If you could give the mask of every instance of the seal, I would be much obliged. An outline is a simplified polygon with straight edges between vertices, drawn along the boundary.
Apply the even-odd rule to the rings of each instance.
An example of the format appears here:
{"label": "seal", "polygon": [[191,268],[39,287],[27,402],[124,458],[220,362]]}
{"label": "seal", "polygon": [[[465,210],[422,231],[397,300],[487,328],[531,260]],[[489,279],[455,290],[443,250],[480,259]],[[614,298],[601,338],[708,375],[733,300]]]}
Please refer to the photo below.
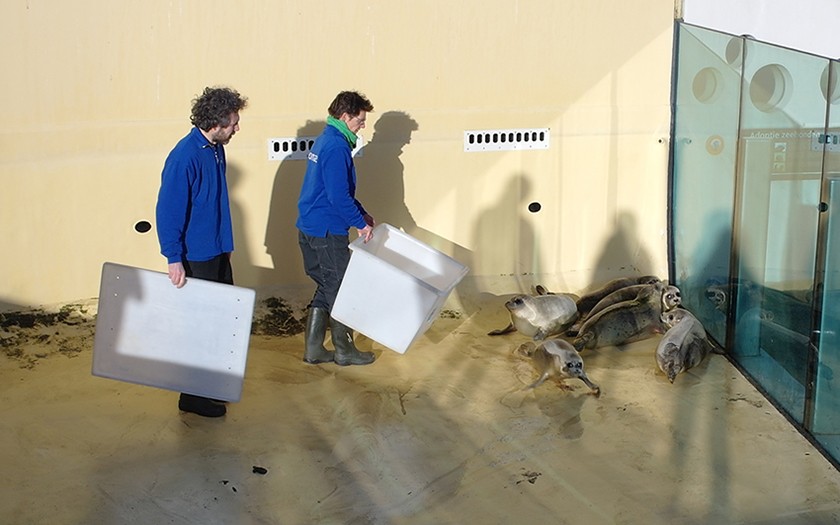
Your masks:
{"label": "seal", "polygon": [[648,287],[656,287],[661,290],[663,311],[668,311],[673,309],[681,304],[681,293],[678,287],[671,285],[665,286],[663,283],[632,285],[618,290],[608,295],[594,306],[589,313],[589,317],[604,309],[614,304],[625,301],[635,299],[637,295]]}
{"label": "seal", "polygon": [[638,293],[635,299],[614,304],[587,318],[574,341],[574,346],[579,352],[585,348],[593,348],[605,346],[616,346],[644,339],[665,331],[661,320],[662,308],[662,284],[647,288]]}
{"label": "seal", "polygon": [[663,281],[657,283],[632,285],[621,288],[609,294],[598,302],[589,312],[585,318],[580,318],[566,333],[567,336],[576,336],[578,333],[582,324],[589,318],[608,307],[618,303],[635,299],[642,291],[649,287],[656,287],[661,290],[662,298],[662,311],[669,311],[681,304],[681,293],[678,287],[671,285],[666,286]]}
{"label": "seal", "polygon": [[583,360],[579,354],[569,342],[558,338],[550,338],[538,344],[531,342],[522,343],[516,352],[521,356],[531,358],[535,368],[539,374],[539,379],[522,389],[533,389],[542,384],[547,379],[553,376],[557,378],[564,389],[571,389],[563,381],[570,378],[577,378],[586,384],[595,395],[600,395],[600,387],[592,382],[585,373]]}
{"label": "seal", "polygon": [[735,313],[738,319],[745,313],[758,308],[770,315],[785,320],[785,326],[809,338],[811,331],[810,321],[812,313],[810,291],[780,290],[757,283],[753,281],[741,279],[733,279],[727,284],[712,284],[705,289],[705,297],[711,302],[715,309],[726,315],[737,297],[737,309]]}
{"label": "seal", "polygon": [[599,288],[580,297],[577,301],[577,305],[578,311],[581,317],[585,317],[597,303],[608,295],[622,288],[629,286],[643,284],[651,284],[660,282],[660,278],[650,275],[649,276],[616,278],[607,282]]}
{"label": "seal", "polygon": [[541,341],[552,335],[561,334],[578,319],[578,314],[574,299],[568,295],[564,294],[529,295],[521,294],[513,297],[504,304],[510,313],[511,322],[506,328],[490,331],[487,335],[500,335],[516,331],[520,332],[536,341]]}
{"label": "seal", "polygon": [[663,312],[672,310],[682,304],[681,292],[678,287],[671,285],[667,285],[663,291],[662,296],[662,302]]}
{"label": "seal", "polygon": [[662,313],[661,321],[668,328],[658,345],[655,356],[658,367],[668,378],[672,385],[677,375],[688,370],[701,363],[704,358],[715,348],[709,340],[702,324],[692,313],[684,309],[677,309]]}

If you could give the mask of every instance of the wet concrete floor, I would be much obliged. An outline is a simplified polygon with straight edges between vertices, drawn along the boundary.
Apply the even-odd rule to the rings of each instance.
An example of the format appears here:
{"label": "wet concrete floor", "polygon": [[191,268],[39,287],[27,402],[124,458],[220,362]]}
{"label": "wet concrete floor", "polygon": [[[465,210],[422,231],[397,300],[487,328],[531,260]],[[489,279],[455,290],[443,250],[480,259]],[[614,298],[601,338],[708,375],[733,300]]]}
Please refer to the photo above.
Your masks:
{"label": "wet concrete floor", "polygon": [[537,376],[530,362],[511,353],[524,339],[516,333],[492,338],[485,333],[508,323],[499,302],[481,305],[473,314],[443,316],[402,356],[360,336],[358,347],[376,352],[378,361],[367,367],[311,366],[301,362],[303,336],[252,335],[242,401],[230,404],[225,418],[210,419],[179,412],[174,392],[91,376],[92,328],[76,328],[75,336],[47,333],[44,350],[15,351],[9,343],[0,357],[0,524],[447,524],[451,523],[668,524],[827,524],[840,522],[840,474],[723,356],[715,355],[671,384],[656,367],[653,356],[658,339],[584,352],[587,373],[603,392],[594,397],[581,382],[568,381],[569,391],[551,379],[533,391],[520,390]]}

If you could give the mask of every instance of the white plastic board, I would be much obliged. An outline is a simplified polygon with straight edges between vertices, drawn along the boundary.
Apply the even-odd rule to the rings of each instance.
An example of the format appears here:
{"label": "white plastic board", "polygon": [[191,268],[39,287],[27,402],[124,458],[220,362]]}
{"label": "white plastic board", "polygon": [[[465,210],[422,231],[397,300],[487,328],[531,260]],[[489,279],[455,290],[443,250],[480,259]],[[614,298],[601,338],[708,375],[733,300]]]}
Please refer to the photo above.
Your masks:
{"label": "white plastic board", "polygon": [[255,290],[192,278],[180,290],[170,282],[167,274],[113,263],[105,263],[102,270],[92,368],[93,375],[229,401],[239,401],[242,392],[255,298]]}

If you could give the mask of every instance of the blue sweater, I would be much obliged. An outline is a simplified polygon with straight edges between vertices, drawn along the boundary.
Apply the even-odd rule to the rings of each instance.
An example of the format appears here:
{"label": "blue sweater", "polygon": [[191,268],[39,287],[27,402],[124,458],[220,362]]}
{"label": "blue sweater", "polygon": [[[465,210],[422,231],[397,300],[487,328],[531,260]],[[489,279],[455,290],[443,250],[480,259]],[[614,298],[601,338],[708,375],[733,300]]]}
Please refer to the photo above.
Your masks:
{"label": "blue sweater", "polygon": [[364,228],[366,224],[363,217],[366,212],[355,196],[356,184],[356,174],[349,143],[339,130],[329,124],[315,141],[309,153],[306,170],[298,202],[299,215],[295,226],[309,236],[324,237],[328,234],[347,235],[350,227]]}
{"label": "blue sweater", "polygon": [[170,153],[164,164],[156,209],[157,232],[162,254],[166,257],[168,263],[189,261],[207,261],[221,254],[233,251],[233,237],[226,174],[224,146],[210,144],[197,127],[193,127],[189,134],[180,140]]}

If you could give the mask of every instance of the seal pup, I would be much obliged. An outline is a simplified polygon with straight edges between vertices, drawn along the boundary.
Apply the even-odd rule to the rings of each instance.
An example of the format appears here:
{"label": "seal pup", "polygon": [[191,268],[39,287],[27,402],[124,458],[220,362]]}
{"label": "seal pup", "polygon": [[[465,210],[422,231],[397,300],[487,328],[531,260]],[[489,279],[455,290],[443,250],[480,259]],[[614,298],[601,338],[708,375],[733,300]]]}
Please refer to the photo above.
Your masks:
{"label": "seal pup", "polygon": [[692,313],[684,309],[677,309],[662,313],[661,321],[668,328],[658,345],[655,356],[658,367],[668,378],[672,384],[677,375],[688,370],[697,365],[715,348],[708,339],[705,329],[702,324]]}
{"label": "seal pup", "polygon": [[578,314],[574,299],[565,294],[527,295],[521,294],[513,297],[504,304],[510,315],[511,321],[507,327],[489,332],[488,335],[500,335],[516,331],[520,332],[536,341],[541,341],[552,335],[562,333],[577,320]]}
{"label": "seal pup", "polygon": [[681,293],[678,287],[671,285],[665,285],[663,281],[659,283],[634,285],[619,289],[608,295],[594,306],[589,313],[589,317],[614,304],[625,301],[635,299],[639,293],[649,287],[655,287],[661,290],[663,311],[668,311],[673,309],[681,304]]}
{"label": "seal pup", "polygon": [[706,288],[704,295],[713,305],[715,310],[717,310],[725,314],[727,313],[728,303],[727,290],[723,287],[719,285],[714,285]]}
{"label": "seal pup", "polygon": [[658,277],[650,275],[649,276],[616,278],[607,282],[599,288],[580,297],[576,302],[579,313],[581,317],[585,317],[597,303],[611,293],[622,288],[629,286],[641,284],[653,284],[661,281]]}
{"label": "seal pup", "polygon": [[567,330],[566,335],[572,337],[577,335],[583,323],[589,318],[608,307],[618,303],[635,299],[638,294],[649,287],[655,287],[661,291],[662,297],[662,312],[671,310],[681,304],[681,293],[678,287],[671,285],[666,286],[664,282],[657,282],[659,283],[633,285],[621,288],[609,294],[598,302],[590,311],[586,317],[580,318],[576,322],[571,328]]}
{"label": "seal pup", "polygon": [[579,352],[585,348],[593,348],[605,346],[616,346],[644,339],[665,331],[661,320],[662,310],[662,286],[655,286],[642,290],[635,299],[614,304],[587,318],[574,341],[574,346]]}
{"label": "seal pup", "polygon": [[551,338],[537,344],[530,342],[523,343],[516,351],[521,356],[531,358],[535,368],[540,375],[536,381],[526,386],[522,390],[533,389],[540,385],[551,376],[557,377],[563,389],[571,389],[563,381],[570,378],[577,378],[586,384],[595,395],[600,395],[600,388],[589,379],[584,370],[584,364],[582,358],[572,345],[563,339]]}
{"label": "seal pup", "polygon": [[681,292],[677,286],[669,285],[665,287],[662,293],[662,303],[663,311],[671,311],[682,304]]}

